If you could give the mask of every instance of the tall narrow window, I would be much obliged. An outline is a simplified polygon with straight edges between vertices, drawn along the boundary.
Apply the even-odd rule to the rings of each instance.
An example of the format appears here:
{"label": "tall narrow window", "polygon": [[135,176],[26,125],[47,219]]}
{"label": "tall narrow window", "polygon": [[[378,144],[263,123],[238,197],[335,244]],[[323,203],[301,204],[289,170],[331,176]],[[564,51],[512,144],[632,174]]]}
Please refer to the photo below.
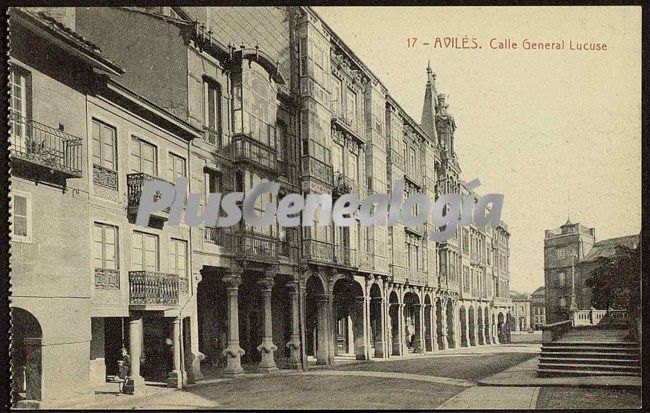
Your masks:
{"label": "tall narrow window", "polygon": [[157,147],[133,135],[131,145],[131,170],[134,172],[141,172],[153,176],[157,176],[158,171],[157,162]]}
{"label": "tall narrow window", "polygon": [[346,96],[346,108],[347,122],[355,128],[356,128],[357,124],[357,110],[356,93],[351,90],[352,89],[347,89]]}
{"label": "tall narrow window", "polygon": [[13,202],[11,214],[12,222],[12,226],[11,241],[30,242],[32,237],[31,224],[31,198],[26,195],[12,193]]}
{"label": "tall narrow window", "polygon": [[203,121],[206,140],[210,143],[221,146],[222,142],[221,115],[221,88],[218,83],[210,80],[204,79],[203,86],[204,88]]}
{"label": "tall narrow window", "polygon": [[170,152],[168,161],[169,163],[169,178],[172,183],[175,183],[177,178],[186,176],[186,163],[185,158],[171,153]]}
{"label": "tall narrow window", "polygon": [[27,123],[31,115],[30,73],[20,68],[13,66],[10,71],[10,103],[11,125],[12,142],[16,151],[21,152],[26,152]]}
{"label": "tall narrow window", "polygon": [[170,267],[172,273],[176,274],[183,278],[187,278],[187,241],[176,239],[171,239]]}
{"label": "tall narrow window", "polygon": [[94,119],[92,121],[92,144],[93,162],[94,164],[113,171],[117,171],[117,133],[115,128],[109,125]]}
{"label": "tall narrow window", "polygon": [[146,271],[158,271],[159,267],[158,237],[157,236],[140,232],[134,231],[133,236],[132,266],[135,270]]}
{"label": "tall narrow window", "polygon": [[95,268],[112,269],[119,269],[118,250],[118,232],[115,226],[99,223],[95,223],[93,237],[94,235],[94,252]]}

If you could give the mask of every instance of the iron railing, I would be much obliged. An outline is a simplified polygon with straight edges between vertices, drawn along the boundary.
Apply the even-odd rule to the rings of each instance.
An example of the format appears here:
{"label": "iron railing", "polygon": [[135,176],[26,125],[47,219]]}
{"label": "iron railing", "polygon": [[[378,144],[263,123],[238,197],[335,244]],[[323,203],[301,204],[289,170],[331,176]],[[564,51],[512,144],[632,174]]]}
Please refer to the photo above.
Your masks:
{"label": "iron railing", "polygon": [[60,172],[69,177],[82,177],[82,139],[69,134],[61,130],[53,128],[32,120],[28,120],[23,117],[13,115],[10,120],[12,144],[11,153],[12,158],[22,160]]}
{"label": "iron railing", "polygon": [[233,160],[236,160],[249,162],[261,168],[274,172],[278,170],[277,154],[275,149],[253,139],[245,135],[236,135],[233,139],[231,147]]}
{"label": "iron railing", "polygon": [[310,260],[328,263],[334,262],[334,253],[333,244],[328,242],[310,239],[303,241],[303,256]]}
{"label": "iron railing", "polygon": [[223,140],[222,142],[223,136],[221,131],[207,126],[203,126],[203,140],[209,143],[218,147],[223,147]]}
{"label": "iron railing", "polygon": [[179,275],[149,271],[129,271],[129,283],[130,305],[178,305],[179,289]]}
{"label": "iron railing", "polygon": [[[139,205],[142,193],[142,189],[145,182],[150,181],[160,181],[169,182],[165,180],[142,172],[138,173],[127,174],[127,189],[128,207],[130,213],[137,213],[137,209]],[[154,201],[158,200],[161,196],[160,192],[159,193],[154,194]],[[162,212],[169,213],[169,207]]]}

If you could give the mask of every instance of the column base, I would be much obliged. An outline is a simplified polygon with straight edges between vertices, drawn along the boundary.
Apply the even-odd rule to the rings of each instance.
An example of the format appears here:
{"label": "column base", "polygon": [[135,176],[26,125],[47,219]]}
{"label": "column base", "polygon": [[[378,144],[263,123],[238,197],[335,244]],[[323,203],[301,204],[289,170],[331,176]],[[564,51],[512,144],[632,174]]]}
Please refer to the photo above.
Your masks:
{"label": "column base", "polygon": [[177,370],[172,370],[169,374],[167,378],[167,381],[168,387],[173,388],[182,388],[183,382],[183,378],[181,372]]}
{"label": "column base", "polygon": [[274,359],[274,351],[278,349],[273,343],[263,343],[256,348],[261,354],[261,360],[258,366],[258,370],[262,372],[272,372],[278,370],[278,368]]}
{"label": "column base", "polygon": [[137,376],[133,377],[127,377],[126,381],[123,387],[123,393],[138,396],[144,394],[146,384],[144,380],[141,376]]}
{"label": "column base", "polygon": [[227,364],[223,371],[224,375],[230,377],[242,374],[244,371],[241,365],[241,356],[245,354],[245,351],[236,344],[235,345],[231,344],[223,351],[223,355],[227,357]]}

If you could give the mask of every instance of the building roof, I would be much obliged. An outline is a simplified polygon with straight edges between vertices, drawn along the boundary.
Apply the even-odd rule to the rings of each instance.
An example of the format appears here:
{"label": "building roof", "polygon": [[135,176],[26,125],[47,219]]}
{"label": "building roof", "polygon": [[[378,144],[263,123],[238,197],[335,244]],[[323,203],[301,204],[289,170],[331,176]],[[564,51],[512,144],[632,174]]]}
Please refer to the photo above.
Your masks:
{"label": "building roof", "polygon": [[24,24],[31,30],[42,36],[46,37],[64,49],[80,57],[85,60],[93,66],[105,70],[114,74],[120,75],[125,73],[124,69],[101,53],[100,48],[60,22],[43,12],[33,12],[26,8],[11,8],[12,18],[16,18]]}
{"label": "building roof", "polygon": [[617,247],[622,246],[630,248],[636,248],[639,243],[639,234],[635,235],[631,235],[620,237],[612,238],[596,242],[582,261],[585,262],[595,261],[601,258],[609,258],[617,255],[618,252]]}
{"label": "building roof", "polygon": [[513,300],[521,301],[526,300],[530,300],[530,296],[528,294],[520,293],[516,291],[512,290],[510,290],[510,298]]}
{"label": "building roof", "polygon": [[535,296],[536,295],[545,295],[545,286],[540,286],[542,287],[537,288],[531,295]]}

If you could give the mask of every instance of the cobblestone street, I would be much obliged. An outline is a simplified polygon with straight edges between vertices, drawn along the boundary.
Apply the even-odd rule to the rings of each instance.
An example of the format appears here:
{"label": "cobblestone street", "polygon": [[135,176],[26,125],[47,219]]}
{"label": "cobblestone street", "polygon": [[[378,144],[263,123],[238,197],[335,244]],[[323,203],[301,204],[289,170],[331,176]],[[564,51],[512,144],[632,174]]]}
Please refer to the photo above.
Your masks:
{"label": "cobblestone street", "polygon": [[[210,380],[181,391],[164,390],[141,397],[119,396],[64,407],[80,408],[167,409],[175,408],[186,409],[282,409],[289,408],[320,409],[475,408],[552,408],[561,408],[563,401],[579,408],[582,395],[590,406],[598,406],[633,407],[640,405],[640,392],[627,389],[568,389],[564,387],[503,387],[477,386],[477,381],[536,357],[539,345],[521,345],[464,349],[445,354],[386,361],[375,361],[344,364],[330,369],[313,369],[304,373],[287,372],[269,376],[249,375],[233,380]],[[557,395],[573,394],[572,400]]]}

